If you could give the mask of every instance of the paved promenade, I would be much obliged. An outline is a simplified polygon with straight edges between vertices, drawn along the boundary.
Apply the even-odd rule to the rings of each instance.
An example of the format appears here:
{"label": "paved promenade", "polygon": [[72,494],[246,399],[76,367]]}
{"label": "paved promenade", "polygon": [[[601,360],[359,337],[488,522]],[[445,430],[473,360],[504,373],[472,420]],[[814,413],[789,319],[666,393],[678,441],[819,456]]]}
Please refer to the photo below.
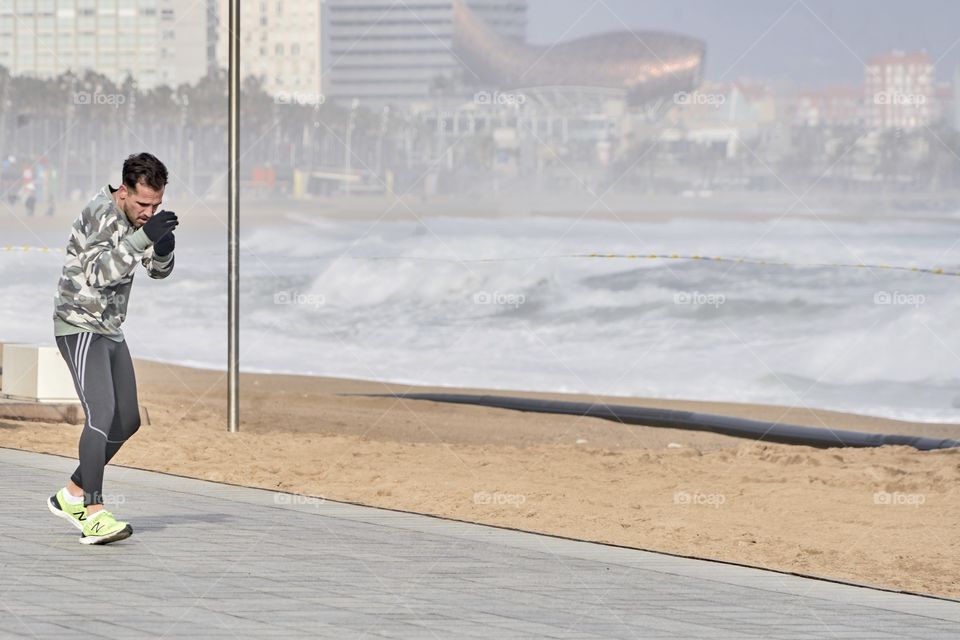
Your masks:
{"label": "paved promenade", "polygon": [[960,604],[663,555],[559,539],[115,467],[107,468],[105,493],[119,504],[114,511],[134,525],[134,537],[112,545],[91,548],[77,543],[79,533],[47,511],[44,501],[63,482],[76,463],[60,457],[0,449],[0,483],[6,495],[0,509],[5,528],[0,554],[0,638],[270,638],[826,638],[833,639],[960,638]]}

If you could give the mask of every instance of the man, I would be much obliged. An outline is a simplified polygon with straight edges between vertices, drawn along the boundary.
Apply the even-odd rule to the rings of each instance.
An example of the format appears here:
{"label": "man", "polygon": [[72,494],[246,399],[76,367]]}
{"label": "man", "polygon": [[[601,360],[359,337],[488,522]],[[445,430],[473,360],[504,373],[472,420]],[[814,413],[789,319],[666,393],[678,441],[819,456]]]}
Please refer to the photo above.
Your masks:
{"label": "man", "polygon": [[33,172],[30,166],[26,164],[22,176],[22,189],[25,207],[28,217],[33,215],[36,203],[36,186]]}
{"label": "man", "polygon": [[135,377],[131,358],[121,329],[137,263],[143,264],[151,278],[164,279],[173,271],[175,238],[173,231],[178,222],[175,212],[157,210],[162,200],[168,176],[165,165],[148,152],[129,156],[123,164],[121,187],[105,186],[86,206],[72,228],[56,299],[54,322],[57,345],[70,370],[87,418],[79,442],[79,465],[67,485],[48,499],[49,510],[81,530],[81,544],[105,544],[130,537],[133,527],[116,519],[103,505],[102,487],[104,468],[126,440],[138,430],[140,423]]}

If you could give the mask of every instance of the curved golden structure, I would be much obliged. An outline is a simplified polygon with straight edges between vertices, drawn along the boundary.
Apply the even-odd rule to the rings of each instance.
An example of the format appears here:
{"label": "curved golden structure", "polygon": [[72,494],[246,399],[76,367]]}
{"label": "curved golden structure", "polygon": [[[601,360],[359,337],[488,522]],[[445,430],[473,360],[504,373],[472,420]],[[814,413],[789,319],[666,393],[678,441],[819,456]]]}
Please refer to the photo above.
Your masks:
{"label": "curved golden structure", "polygon": [[663,32],[616,32],[592,36],[549,47],[532,46],[498,35],[461,0],[454,0],[454,51],[464,66],[469,80],[485,85],[502,89],[539,86],[613,89],[625,91],[633,103],[644,103],[671,96],[676,92],[691,91],[700,85],[705,55],[705,43],[694,38]]}

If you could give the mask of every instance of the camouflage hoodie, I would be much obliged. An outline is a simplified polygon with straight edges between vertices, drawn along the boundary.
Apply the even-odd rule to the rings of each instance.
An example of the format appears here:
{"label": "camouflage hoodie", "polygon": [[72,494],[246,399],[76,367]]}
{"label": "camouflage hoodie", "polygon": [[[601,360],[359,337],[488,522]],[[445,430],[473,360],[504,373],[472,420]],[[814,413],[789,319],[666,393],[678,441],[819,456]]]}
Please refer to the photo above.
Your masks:
{"label": "camouflage hoodie", "polygon": [[55,336],[70,335],[85,331],[101,334],[119,342],[123,340],[121,326],[126,316],[127,304],[137,263],[142,263],[151,278],[163,279],[173,271],[174,253],[161,259],[154,256],[152,244],[142,229],[135,228],[115,202],[111,194],[117,190],[107,185],[89,202],[73,225],[66,249],[66,257],[55,300]]}

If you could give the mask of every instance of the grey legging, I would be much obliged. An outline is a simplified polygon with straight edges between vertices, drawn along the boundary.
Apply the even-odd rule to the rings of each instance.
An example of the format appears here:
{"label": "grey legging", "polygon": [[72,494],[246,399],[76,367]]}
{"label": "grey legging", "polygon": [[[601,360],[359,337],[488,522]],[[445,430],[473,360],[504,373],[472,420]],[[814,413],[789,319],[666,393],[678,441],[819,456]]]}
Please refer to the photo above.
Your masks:
{"label": "grey legging", "polygon": [[125,341],[118,342],[99,334],[84,332],[56,338],[57,344],[70,370],[87,418],[79,442],[79,466],[70,479],[84,489],[84,505],[103,504],[102,489],[104,467],[117,452],[125,441],[137,431],[140,425],[140,418],[133,364]]}

